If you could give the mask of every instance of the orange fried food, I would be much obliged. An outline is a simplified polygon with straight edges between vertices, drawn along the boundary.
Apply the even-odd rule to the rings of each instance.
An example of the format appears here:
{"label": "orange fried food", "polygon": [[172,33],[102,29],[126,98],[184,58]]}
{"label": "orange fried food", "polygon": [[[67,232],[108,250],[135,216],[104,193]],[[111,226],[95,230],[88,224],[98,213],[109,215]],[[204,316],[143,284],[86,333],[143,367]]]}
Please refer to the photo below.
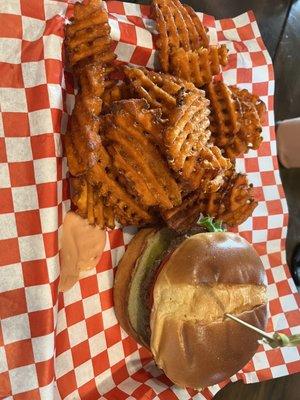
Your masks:
{"label": "orange fried food", "polygon": [[125,67],[124,72],[126,77],[129,82],[129,86],[133,97],[137,97],[145,99],[150,104],[151,108],[161,108],[163,115],[167,116],[172,109],[177,106],[177,101],[182,91],[197,91],[197,88],[190,82],[184,81],[171,75],[152,71],[145,68],[135,68]]}
{"label": "orange fried food", "polygon": [[163,125],[165,121],[161,119],[161,109],[151,109],[149,105],[146,100],[142,99],[131,99],[131,100],[114,103],[113,108],[114,114],[117,114],[119,111],[126,114],[132,123],[133,127],[140,126],[144,131],[145,136],[155,144],[155,145],[162,146],[163,141],[162,140]]}
{"label": "orange fried food", "polygon": [[162,210],[161,215],[166,224],[172,229],[178,232],[182,232],[194,226],[198,219],[201,214],[201,208],[199,205],[199,194],[197,190],[188,194],[184,197],[180,206],[173,208],[169,210]]}
{"label": "orange fried food", "polygon": [[66,133],[63,138],[63,142],[66,156],[67,156],[69,170],[74,176],[78,176],[81,175],[85,172],[86,168],[86,164],[84,160],[80,157],[73,143],[71,135],[70,128]]}
{"label": "orange fried food", "polygon": [[64,142],[71,174],[71,199],[79,215],[102,228],[114,228],[115,224],[142,226],[157,223],[164,219],[171,228],[181,231],[193,225],[201,213],[215,217],[232,226],[243,222],[252,212],[256,205],[252,188],[244,175],[236,173],[231,160],[251,148],[257,148],[260,144],[261,122],[265,109],[262,101],[255,95],[235,87],[229,87],[221,82],[212,82],[213,78],[227,62],[227,50],[225,46],[209,46],[207,31],[192,8],[181,4],[179,0],[152,0],[159,35],[157,45],[162,68],[166,73],[159,73],[142,68],[124,67],[125,82],[117,82],[113,77],[116,68],[114,62],[115,56],[111,49],[110,30],[106,11],[100,8],[102,0],[89,0],[88,2],[75,4],[74,17],[66,29],[66,47],[69,60],[79,85],[74,108]]}
{"label": "orange fried food", "polygon": [[77,178],[71,178],[71,198],[73,203],[77,208],[77,213],[83,217],[87,218],[89,223],[93,225],[95,221],[94,214],[94,190],[92,185],[87,181],[85,177],[81,177]]}
{"label": "orange fried food", "polygon": [[93,212],[94,210],[94,218],[95,224],[97,224],[101,229],[105,229],[107,227],[111,228],[112,230],[115,226],[115,214],[113,208],[110,206],[105,204],[105,201],[103,197],[98,193],[97,189],[95,190],[94,188],[94,202],[95,200]]}
{"label": "orange fried food", "polygon": [[233,159],[247,152],[250,148],[257,149],[262,141],[261,135],[262,129],[261,123],[265,110],[265,105],[258,96],[250,93],[245,89],[241,90],[235,87],[229,87],[222,82],[212,82],[205,87],[207,97],[210,101],[210,107],[211,111],[210,120],[210,127],[212,134],[212,139],[213,143],[223,149],[227,157]]}
{"label": "orange fried food", "polygon": [[[187,9],[183,6],[179,0],[173,0],[168,2],[171,13],[175,16],[177,16],[176,21],[176,26],[179,34],[179,38],[186,37],[185,41],[182,47],[186,49],[186,50],[199,48],[201,45],[201,37],[200,37],[193,20],[190,14]],[[198,18],[200,24],[202,23]]]}
{"label": "orange fried food", "polygon": [[240,129],[236,134],[232,142],[225,147],[225,151],[228,157],[232,159],[237,157],[242,154],[245,154],[250,149],[258,149],[262,141],[261,132],[262,132],[262,128],[259,116],[256,108],[253,103],[241,101],[240,104],[240,117],[239,115]]}
{"label": "orange fried food", "polygon": [[227,51],[226,46],[223,45],[219,47],[215,46],[211,46],[208,48],[201,48],[197,50],[186,51],[182,48],[174,49],[171,56],[170,67],[171,72],[175,75],[185,80],[193,82],[197,87],[201,87],[211,81],[214,75],[219,74],[221,70],[220,65],[227,65]]}
{"label": "orange fried food", "polygon": [[219,211],[217,218],[221,220],[229,226],[235,226],[239,225],[245,221],[249,216],[251,216],[258,203],[254,198],[254,194],[253,185],[249,184],[246,175],[235,172],[227,184],[227,187],[223,189],[223,209]]}
{"label": "orange fried food", "polygon": [[[153,9],[155,17],[156,24],[156,28],[159,34],[159,35],[156,41],[156,46],[159,52],[158,55],[162,71],[167,72],[169,71],[169,65],[170,49],[171,45],[177,48],[179,47],[179,43],[178,38],[176,34],[176,29],[174,20],[171,15],[168,11],[167,7],[163,5],[159,5],[153,2]],[[168,22],[168,27],[166,26]]]}
{"label": "orange fried food", "polygon": [[76,208],[76,212],[83,218],[87,218],[90,224],[96,224],[102,229],[108,227],[112,229],[115,227],[116,220],[122,221],[128,224],[140,224],[149,223],[152,217],[131,198],[118,183],[116,178],[111,174],[107,174],[107,170],[101,169],[101,162],[98,165],[94,166],[88,181],[85,177],[75,178],[71,178],[71,199]]}
{"label": "orange fried food", "polygon": [[106,206],[102,197],[98,192],[97,186],[92,186],[92,184],[86,180],[86,177],[82,177],[74,178],[74,177],[70,179],[71,191],[71,199],[76,208],[76,212],[83,218],[87,218],[90,224],[96,224],[102,229],[106,227],[114,228],[115,224],[115,218],[114,213],[112,207]]}
{"label": "orange fried food", "polygon": [[209,122],[208,116],[209,112],[208,106],[209,102],[204,96],[204,91],[198,90],[194,92],[181,92],[181,98],[178,99],[178,106],[170,112],[168,123],[163,134],[163,138],[165,150],[170,168],[174,170],[187,188],[194,189],[201,185],[202,190],[216,190],[212,182],[221,184],[222,180],[213,181],[217,176],[230,167],[230,162],[222,156],[221,152],[215,147],[208,147],[207,143],[210,137],[210,131],[208,130]]}
{"label": "orange fried food", "polygon": [[119,173],[114,167],[110,156],[105,148],[101,147],[98,152],[98,161],[94,166],[87,171],[86,177],[87,181],[94,189],[95,204],[96,204],[94,213],[96,222],[104,220],[104,226],[114,227],[112,221],[109,225],[105,225],[113,218],[124,225],[132,225],[141,226],[145,224],[153,223],[155,220],[154,214],[150,213],[147,207],[137,201],[134,197],[129,194],[124,186],[118,180]]}
{"label": "orange fried food", "polygon": [[86,97],[101,97],[104,91],[105,87],[106,68],[100,63],[93,63],[87,64],[80,68],[76,70],[78,78],[80,90],[78,94],[82,93]]}
{"label": "orange fried food", "polygon": [[236,226],[242,223],[250,216],[257,205],[257,201],[255,201],[252,185],[248,183],[247,177],[243,174],[238,174],[232,168],[231,172],[217,192],[211,193],[204,193],[199,190],[192,192],[185,197],[181,205],[170,210],[166,210],[162,212],[163,217],[169,226],[177,231],[183,231],[189,228],[195,224],[201,214],[211,216],[225,223],[229,226]]}
{"label": "orange fried food", "polygon": [[114,81],[114,84],[106,87],[102,96],[103,103],[102,108],[102,114],[105,114],[109,112],[113,103],[113,102],[118,101],[124,99],[128,99],[132,97],[131,94],[130,90],[128,86],[125,82],[123,82],[116,84]]}
{"label": "orange fried food", "polygon": [[223,156],[220,150],[217,146],[203,146],[196,161],[195,165],[195,169],[193,173],[191,173],[190,178],[188,182],[188,188],[193,189],[197,187],[201,189],[206,192],[214,192],[218,190],[223,183],[223,179],[226,172],[231,166],[231,161]]}
{"label": "orange fried food", "polygon": [[208,38],[204,27],[194,11],[191,9],[182,5],[179,0],[153,0],[153,9],[159,35],[159,37],[156,44],[159,50],[159,56],[161,65],[164,72],[169,72],[173,51],[180,48],[184,50],[184,51],[197,50],[201,47],[208,47]]}
{"label": "orange fried food", "polygon": [[198,155],[196,147],[199,143],[200,149],[206,144],[210,136],[210,131],[208,130],[209,122],[208,116],[209,112],[208,106],[209,104],[208,100],[204,97],[204,91],[198,91],[196,92],[182,92],[181,97],[178,101],[179,105],[170,113],[169,122],[164,133],[164,141],[170,167],[177,172],[183,172],[183,168],[187,158]]}
{"label": "orange fried food", "polygon": [[156,220],[155,216],[144,206],[129,194],[126,189],[118,182],[117,175],[113,170],[112,166],[104,168],[100,160],[88,173],[88,180],[96,187],[97,193],[102,197],[104,206],[112,209],[116,220],[124,225],[129,225],[142,226],[146,224],[154,223]]}
{"label": "orange fried food", "polygon": [[89,167],[94,165],[97,161],[97,150],[101,145],[101,141],[98,134],[99,128],[99,123],[98,116],[101,112],[102,104],[101,96],[105,87],[105,68],[100,65],[93,64],[89,64],[80,70],[79,81],[79,91],[75,98],[75,105],[72,114],[69,128],[65,136],[65,147],[70,171],[72,175],[77,176],[83,174]]}
{"label": "orange fried food", "polygon": [[[65,41],[70,65],[72,66],[84,59],[91,58],[104,54],[110,51],[111,40],[110,37],[110,28],[108,22],[108,16],[106,11],[100,8],[102,0],[91,0],[86,4],[76,3],[74,7],[74,17],[71,24],[66,26],[66,37]],[[98,62],[100,61],[98,57]]]}
{"label": "orange fried food", "polygon": [[88,198],[87,182],[84,176],[82,177],[71,177],[70,180],[71,202],[75,205],[77,212],[81,217],[86,218],[87,216],[87,196]]}
{"label": "orange fried food", "polygon": [[198,34],[199,42],[199,46],[194,48],[196,49],[200,47],[204,47],[208,48],[209,44],[209,39],[207,34],[207,30],[203,25],[193,8],[186,4],[182,6],[187,10],[187,11],[191,19]]}
{"label": "orange fried food", "polygon": [[172,73],[176,76],[188,81],[193,82],[198,88],[210,82],[213,76],[220,73],[220,65],[227,65],[227,51],[226,46],[209,46],[208,38],[206,31],[197,15],[191,7],[182,5],[179,0],[153,0],[153,9],[156,22],[157,30],[159,34],[156,44],[159,51],[159,57],[161,66],[163,71]]}
{"label": "orange fried food", "polygon": [[138,100],[124,100],[113,104],[112,113],[106,118],[105,135],[106,144],[114,166],[118,173],[126,179],[128,191],[134,194],[139,201],[146,206],[159,206],[163,208],[170,208],[181,203],[181,193],[179,187],[171,173],[166,162],[157,146],[159,121],[156,110],[149,110],[149,106],[145,100],[142,99]]}
{"label": "orange fried food", "polygon": [[[72,175],[77,176],[83,174],[86,170],[94,165],[98,161],[97,152],[102,145],[100,136],[98,135],[99,127],[99,120],[97,116],[100,112],[102,102],[100,98],[93,96],[85,96],[81,93],[76,96],[74,109],[71,118],[70,127],[66,134],[66,151],[68,159],[70,171]],[[73,162],[75,158],[77,161]]]}
{"label": "orange fried food", "polygon": [[[72,175],[77,176],[84,174],[87,170],[95,165],[98,160],[98,154],[102,146],[99,130],[100,129],[99,118],[102,108],[102,97],[107,89],[115,83],[109,80],[108,77],[113,68],[112,63],[115,57],[110,48],[111,40],[107,12],[100,8],[101,0],[89,0],[86,4],[76,3],[74,7],[74,17],[71,24],[66,27],[66,37],[65,42],[69,59],[79,83],[79,91],[75,98],[75,105],[72,113],[71,120],[65,139],[65,145],[70,171]],[[101,45],[105,42],[105,46]]]}
{"label": "orange fried food", "polygon": [[228,86],[222,82],[211,82],[205,87],[206,95],[210,102],[210,128],[216,145],[222,147],[232,141],[234,136],[239,129],[239,125],[238,121],[239,111],[238,105],[232,96],[232,93]]}
{"label": "orange fried food", "polygon": [[266,110],[266,107],[264,103],[259,97],[258,95],[251,93],[246,89],[240,89],[235,86],[229,86],[230,89],[233,94],[236,95],[239,101],[242,102],[252,103],[255,107],[257,111],[259,117],[262,123]]}

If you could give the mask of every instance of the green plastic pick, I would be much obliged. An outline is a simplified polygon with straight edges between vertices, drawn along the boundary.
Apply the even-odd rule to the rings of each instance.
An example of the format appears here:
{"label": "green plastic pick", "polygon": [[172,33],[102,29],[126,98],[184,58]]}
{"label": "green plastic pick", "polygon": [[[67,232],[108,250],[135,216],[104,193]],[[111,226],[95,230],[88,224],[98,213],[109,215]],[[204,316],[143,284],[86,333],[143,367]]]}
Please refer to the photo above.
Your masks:
{"label": "green plastic pick", "polygon": [[263,337],[263,342],[265,342],[271,346],[272,348],[281,347],[290,347],[299,346],[300,344],[300,334],[297,334],[288,336],[282,333],[274,333],[273,336],[273,340],[267,340]]}

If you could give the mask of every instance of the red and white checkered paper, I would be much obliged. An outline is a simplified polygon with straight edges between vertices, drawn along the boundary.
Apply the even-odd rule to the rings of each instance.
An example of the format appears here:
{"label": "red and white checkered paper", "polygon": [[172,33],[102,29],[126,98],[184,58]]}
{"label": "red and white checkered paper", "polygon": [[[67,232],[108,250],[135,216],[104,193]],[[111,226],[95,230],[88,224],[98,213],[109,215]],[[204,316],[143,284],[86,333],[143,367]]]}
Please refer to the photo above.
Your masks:
{"label": "red and white checkered paper", "polygon": [[[61,138],[74,103],[72,74],[63,73],[62,48],[65,17],[72,14],[72,6],[65,1],[21,0],[0,1],[0,281],[0,398],[11,399],[144,399],[211,399],[216,392],[228,382],[206,389],[200,393],[177,388],[156,368],[148,351],[138,345],[121,330],[115,317],[112,298],[113,277],[116,265],[133,233],[132,228],[107,231],[107,245],[100,264],[65,294],[58,294],[59,265],[58,250],[58,231],[65,213],[70,207],[68,189],[66,160],[63,156]],[[273,109],[274,78],[271,60],[262,41],[253,13],[249,12],[235,18],[217,21],[212,17],[199,14],[209,28],[211,41],[225,43],[230,51],[229,64],[222,74],[226,83],[240,85],[260,95],[267,105],[268,110],[263,131],[264,140],[258,152],[252,151],[238,161],[238,168],[247,172],[250,180],[254,185],[259,204],[252,217],[238,228],[238,232],[252,243],[260,255],[267,273],[270,310],[269,331],[278,330],[288,334],[300,333],[300,299],[285,263],[285,243],[287,220],[287,210],[277,165]],[[119,60],[153,68],[155,54],[153,42],[154,23],[149,18],[149,7],[112,1],[107,2],[114,41]],[[232,380],[242,379],[246,383],[270,379],[300,371],[300,356],[297,348],[271,349],[261,345],[254,357]]]}

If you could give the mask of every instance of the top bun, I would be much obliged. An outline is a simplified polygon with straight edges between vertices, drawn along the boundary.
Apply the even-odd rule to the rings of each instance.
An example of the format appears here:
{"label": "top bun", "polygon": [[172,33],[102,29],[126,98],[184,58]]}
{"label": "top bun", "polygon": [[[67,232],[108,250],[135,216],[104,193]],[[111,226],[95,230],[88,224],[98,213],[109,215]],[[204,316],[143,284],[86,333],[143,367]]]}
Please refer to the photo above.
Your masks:
{"label": "top bun", "polygon": [[221,233],[201,233],[186,239],[173,253],[158,274],[153,291],[153,306],[151,314],[151,350],[157,364],[173,382],[182,387],[190,387],[200,389],[221,382],[237,372],[251,359],[257,349],[259,336],[250,330],[224,316],[225,313],[231,313],[243,320],[261,329],[265,328],[267,318],[266,281],[264,269],[261,261],[254,249],[246,240],[232,233],[219,232]]}

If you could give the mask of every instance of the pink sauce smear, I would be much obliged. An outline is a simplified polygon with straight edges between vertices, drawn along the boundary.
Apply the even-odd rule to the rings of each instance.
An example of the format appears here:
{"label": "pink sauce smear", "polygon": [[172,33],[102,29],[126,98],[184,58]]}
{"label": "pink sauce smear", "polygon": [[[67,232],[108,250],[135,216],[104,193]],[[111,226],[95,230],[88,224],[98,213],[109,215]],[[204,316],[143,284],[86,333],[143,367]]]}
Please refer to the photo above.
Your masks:
{"label": "pink sauce smear", "polygon": [[63,228],[60,243],[60,265],[61,269],[60,274],[59,291],[63,292],[71,288],[79,279],[80,272],[96,267],[102,255],[106,241],[106,231],[101,229],[97,226],[89,225],[88,221],[82,218],[74,212],[71,211],[66,214],[63,224]]}

